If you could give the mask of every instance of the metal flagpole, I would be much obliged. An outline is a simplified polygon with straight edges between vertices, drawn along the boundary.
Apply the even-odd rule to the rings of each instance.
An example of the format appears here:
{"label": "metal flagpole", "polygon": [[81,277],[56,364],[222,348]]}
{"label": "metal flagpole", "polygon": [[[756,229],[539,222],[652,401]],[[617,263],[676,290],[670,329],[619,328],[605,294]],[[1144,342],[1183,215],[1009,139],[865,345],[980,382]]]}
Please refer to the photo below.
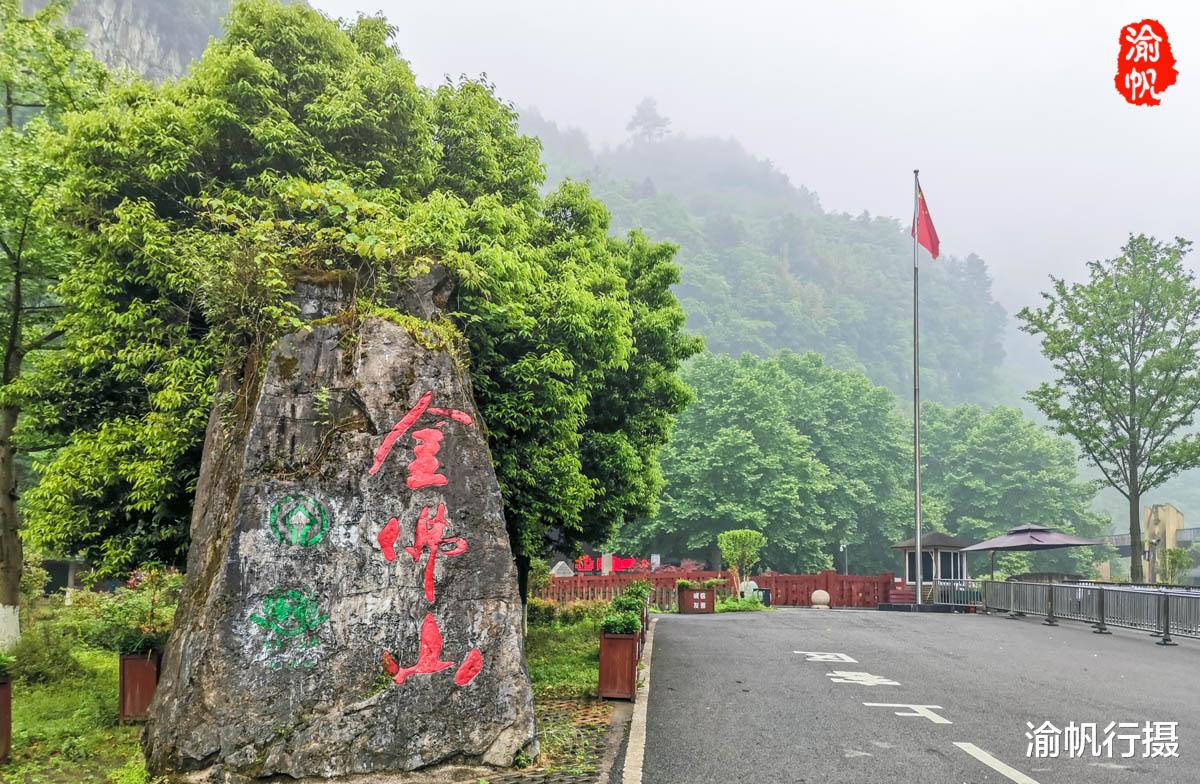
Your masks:
{"label": "metal flagpole", "polygon": [[913,252],[913,290],[914,300],[913,323],[913,377],[914,445],[914,505],[915,519],[916,603],[919,608],[922,603],[923,566],[922,547],[921,499],[920,404],[919,361],[919,323],[918,254],[917,250],[919,209],[918,197],[919,193],[919,170],[914,170],[914,203],[912,228]]}

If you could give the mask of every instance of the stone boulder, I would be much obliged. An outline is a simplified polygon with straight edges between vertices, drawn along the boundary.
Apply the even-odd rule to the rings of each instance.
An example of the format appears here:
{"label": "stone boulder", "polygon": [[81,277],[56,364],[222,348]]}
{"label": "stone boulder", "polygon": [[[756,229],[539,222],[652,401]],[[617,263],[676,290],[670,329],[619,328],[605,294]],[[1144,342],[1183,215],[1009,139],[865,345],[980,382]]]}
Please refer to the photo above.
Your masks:
{"label": "stone boulder", "polygon": [[191,529],[187,581],[143,742],[150,768],[158,773],[204,770],[254,778],[283,774],[293,777],[413,770],[443,762],[508,766],[519,752],[535,753],[532,694],[524,661],[521,610],[497,481],[463,361],[424,323],[443,309],[450,293],[449,275],[437,268],[409,285],[383,317],[354,313],[358,282],[350,275],[332,275],[296,286],[305,327],[276,341],[221,381],[208,428]]}

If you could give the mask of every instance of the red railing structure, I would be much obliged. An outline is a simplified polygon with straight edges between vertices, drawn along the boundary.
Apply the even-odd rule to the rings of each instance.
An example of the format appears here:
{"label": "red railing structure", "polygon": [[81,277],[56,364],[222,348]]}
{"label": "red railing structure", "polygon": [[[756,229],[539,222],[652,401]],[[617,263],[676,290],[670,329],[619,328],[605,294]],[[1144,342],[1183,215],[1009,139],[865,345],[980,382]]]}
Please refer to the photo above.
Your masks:
{"label": "red railing structure", "polygon": [[[888,601],[889,592],[894,582],[894,574],[868,575],[840,575],[831,570],[812,575],[766,574],[751,577],[759,587],[771,590],[773,604],[788,606],[810,606],[812,592],[821,589],[829,593],[832,607],[860,607],[871,608]],[[580,600],[611,600],[634,580],[648,580],[654,588],[651,603],[662,610],[674,606],[676,595],[676,581],[686,579],[700,582],[713,578],[728,579],[728,573],[712,571],[650,573],[624,573],[605,575],[579,575],[571,577],[551,577],[549,584],[536,593],[539,597],[561,603]],[[727,585],[717,589],[718,597],[724,597],[733,592],[733,586]]]}

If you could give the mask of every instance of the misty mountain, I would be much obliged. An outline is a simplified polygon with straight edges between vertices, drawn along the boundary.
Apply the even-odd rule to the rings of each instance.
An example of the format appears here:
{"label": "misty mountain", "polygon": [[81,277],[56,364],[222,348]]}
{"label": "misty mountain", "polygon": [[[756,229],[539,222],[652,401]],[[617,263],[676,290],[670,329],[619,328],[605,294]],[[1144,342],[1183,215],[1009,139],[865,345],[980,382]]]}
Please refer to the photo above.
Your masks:
{"label": "misty mountain", "polygon": [[[551,185],[564,178],[586,179],[612,212],[614,232],[643,227],[654,238],[678,243],[682,282],[676,291],[689,315],[688,328],[704,337],[711,352],[768,355],[783,349],[821,352],[834,367],[859,370],[903,397],[911,394],[912,258],[907,222],[876,216],[824,212],[815,193],[793,183],[768,161],[754,157],[735,140],[682,135],[638,136],[613,149],[595,150],[580,130],[560,128],[531,109],[522,112],[522,130],[541,139]],[[1006,315],[993,298],[987,265],[974,254],[963,258],[922,259],[922,387],[926,398],[946,403],[993,403],[1000,398]]]}
{"label": "misty mountain", "polygon": [[[181,76],[191,61],[198,58],[212,37],[221,35],[221,22],[230,8],[230,0],[81,0],[75,0],[65,15],[67,24],[82,29],[89,47],[96,57],[110,67],[128,69],[155,81]],[[26,0],[26,10],[39,9],[47,5],[47,0]]]}

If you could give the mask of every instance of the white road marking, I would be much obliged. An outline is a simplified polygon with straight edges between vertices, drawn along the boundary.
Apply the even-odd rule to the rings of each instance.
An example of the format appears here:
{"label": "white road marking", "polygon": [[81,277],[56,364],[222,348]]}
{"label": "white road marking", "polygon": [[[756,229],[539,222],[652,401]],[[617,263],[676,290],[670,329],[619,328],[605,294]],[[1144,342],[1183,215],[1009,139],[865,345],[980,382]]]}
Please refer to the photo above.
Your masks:
{"label": "white road marking", "polygon": [[869,757],[874,755],[871,753],[854,749],[844,749],[844,758]]}
{"label": "white road marking", "polygon": [[1017,784],[1038,784],[1037,781],[1003,762],[971,743],[955,742],[954,745],[994,770]]}
{"label": "white road marking", "polygon": [[1097,767],[1108,769],[1122,770],[1126,770],[1130,769],[1130,766],[1122,765],[1110,762],[1094,762],[1090,765]]}
{"label": "white road marking", "polygon": [[879,748],[887,750],[896,748],[897,747],[893,744],[881,741],[872,741],[873,745]]}
{"label": "white road marking", "polygon": [[934,709],[939,710],[943,710],[942,706],[932,705],[894,704],[882,703],[863,703],[864,706],[877,707],[909,708],[911,712],[904,712],[896,711],[895,715],[903,717],[924,717],[936,724],[952,724],[951,721],[934,712]]}
{"label": "white road marking", "polygon": [[827,673],[832,682],[839,683],[847,683],[868,686],[888,685],[895,686],[900,686],[899,682],[890,679],[883,676],[874,675],[868,672],[854,671],[836,671]]}
{"label": "white road marking", "polygon": [[827,652],[797,651],[793,651],[794,654],[803,655],[807,657],[806,662],[853,663],[858,663],[858,661],[843,653]]}

